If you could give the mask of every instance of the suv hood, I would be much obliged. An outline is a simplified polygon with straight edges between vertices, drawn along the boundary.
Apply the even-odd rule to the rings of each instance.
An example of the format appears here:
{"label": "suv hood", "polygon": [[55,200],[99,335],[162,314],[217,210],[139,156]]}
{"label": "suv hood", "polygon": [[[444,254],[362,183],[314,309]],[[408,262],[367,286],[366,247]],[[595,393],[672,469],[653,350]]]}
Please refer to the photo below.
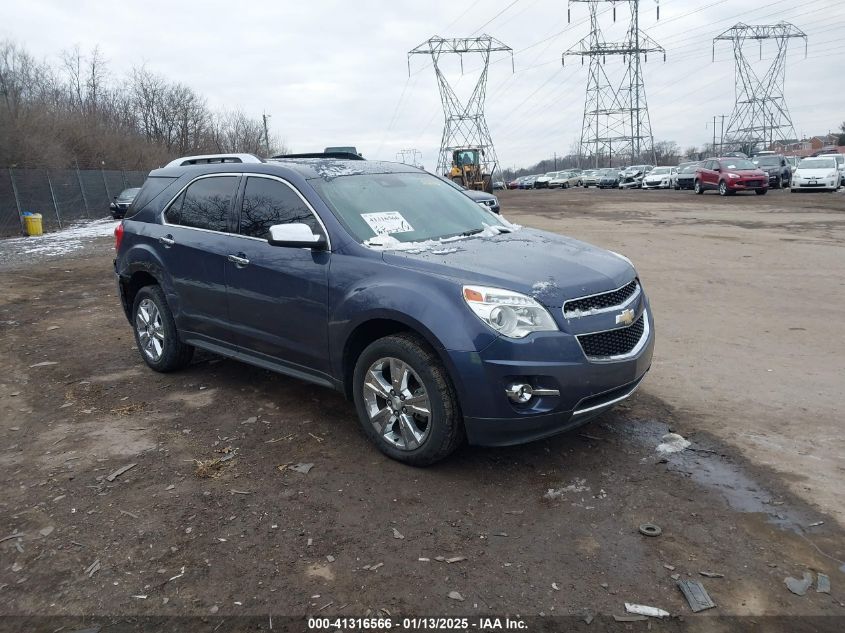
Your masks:
{"label": "suv hood", "polygon": [[616,289],[631,281],[637,274],[628,262],[611,252],[568,237],[532,229],[523,229],[491,237],[473,237],[426,248],[422,246],[419,252],[388,250],[382,254],[387,264],[454,279],[457,283],[481,285],[512,290],[534,297],[537,301],[550,308],[560,308],[566,300]]}

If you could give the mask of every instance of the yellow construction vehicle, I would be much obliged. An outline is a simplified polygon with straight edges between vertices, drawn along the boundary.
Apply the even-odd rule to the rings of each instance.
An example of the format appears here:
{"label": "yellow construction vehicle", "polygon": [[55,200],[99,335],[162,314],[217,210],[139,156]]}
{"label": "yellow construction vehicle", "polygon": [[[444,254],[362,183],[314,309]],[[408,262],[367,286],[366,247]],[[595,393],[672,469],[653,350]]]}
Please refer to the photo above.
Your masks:
{"label": "yellow construction vehicle", "polygon": [[492,194],[492,179],[490,173],[484,173],[484,165],[481,158],[484,153],[483,149],[475,148],[459,148],[452,151],[452,162],[449,174],[446,175],[457,183],[468,189],[486,191]]}

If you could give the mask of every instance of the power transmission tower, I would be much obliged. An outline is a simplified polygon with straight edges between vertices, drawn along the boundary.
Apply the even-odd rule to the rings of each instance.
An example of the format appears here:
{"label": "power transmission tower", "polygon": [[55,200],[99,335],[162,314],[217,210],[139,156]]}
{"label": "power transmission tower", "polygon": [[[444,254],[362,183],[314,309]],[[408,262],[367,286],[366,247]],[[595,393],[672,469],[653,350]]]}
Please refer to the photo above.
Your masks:
{"label": "power transmission tower", "polygon": [[[655,161],[653,139],[642,71],[641,57],[646,61],[648,53],[662,53],[665,62],[665,50],[639,28],[639,0],[569,0],[570,3],[586,3],[590,10],[591,33],[562,55],[562,64],[569,55],[589,59],[589,70],[579,152],[579,163],[584,157],[597,168],[603,163],[612,164],[614,156],[628,158],[633,164],[645,156]],[[623,42],[605,42],[598,20],[599,5],[612,4],[615,22],[617,5],[628,5],[630,12],[630,23]],[[605,70],[606,57],[620,55],[624,58],[626,69],[621,82],[612,83]]]}
{"label": "power transmission tower", "polygon": [[[781,22],[774,25],[747,25],[740,22],[713,39],[713,56],[714,60],[716,41],[732,41],[735,60],[735,89],[736,101],[725,135],[725,145],[729,148],[750,154],[757,150],[769,147],[774,141],[786,141],[795,138],[795,130],[784,99],[785,62],[789,39],[802,38],[805,44],[805,58],[807,49],[807,35],[791,23]],[[758,42],[761,61],[763,40],[775,40],[777,53],[763,75],[757,75],[745,53],[746,43],[750,40]]]}
{"label": "power transmission tower", "polygon": [[[452,154],[454,150],[464,148],[480,148],[482,172],[490,175],[491,179],[498,168],[498,160],[484,113],[487,80],[491,54],[497,52],[510,52],[513,71],[513,54],[512,49],[493,37],[485,34],[479,37],[446,39],[435,35],[407,53],[410,73],[410,55],[423,54],[431,56],[440,93],[444,115],[444,126],[436,169],[438,174],[447,174],[452,164]],[[440,64],[440,56],[446,54],[459,54],[463,71],[463,54],[480,54],[484,65],[467,103],[462,103],[446,78]]]}
{"label": "power transmission tower", "polygon": [[417,156],[421,156],[421,152],[413,147],[409,149],[402,149],[396,154],[397,162],[421,168],[421,164]]}

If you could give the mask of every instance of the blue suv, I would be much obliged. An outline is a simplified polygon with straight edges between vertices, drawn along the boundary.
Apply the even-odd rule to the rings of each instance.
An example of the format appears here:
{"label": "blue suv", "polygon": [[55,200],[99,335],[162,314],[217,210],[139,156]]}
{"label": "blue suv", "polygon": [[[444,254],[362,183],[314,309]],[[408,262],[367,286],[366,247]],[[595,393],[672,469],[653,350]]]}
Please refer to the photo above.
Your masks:
{"label": "blue suv", "polygon": [[443,459],[464,441],[481,445],[507,445],[538,439],[578,426],[634,393],[650,366],[655,335],[649,304],[635,270],[628,258],[567,237],[513,225],[433,175],[403,164],[331,158],[284,158],[263,160],[247,154],[183,158],[152,172],[117,230],[115,267],[121,300],[144,362],[155,371],[168,372],[187,366],[196,347],[344,392],[354,402],[363,430],[388,457],[421,466]]}

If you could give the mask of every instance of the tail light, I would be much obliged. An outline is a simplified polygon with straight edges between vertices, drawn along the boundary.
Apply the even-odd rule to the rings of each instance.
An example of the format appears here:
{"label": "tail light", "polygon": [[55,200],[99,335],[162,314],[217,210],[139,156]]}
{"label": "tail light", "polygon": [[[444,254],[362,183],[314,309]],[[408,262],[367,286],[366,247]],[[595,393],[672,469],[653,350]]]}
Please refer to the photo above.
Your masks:
{"label": "tail light", "polygon": [[114,232],[115,240],[115,251],[119,251],[120,246],[124,235],[124,226],[122,221],[116,227]]}

